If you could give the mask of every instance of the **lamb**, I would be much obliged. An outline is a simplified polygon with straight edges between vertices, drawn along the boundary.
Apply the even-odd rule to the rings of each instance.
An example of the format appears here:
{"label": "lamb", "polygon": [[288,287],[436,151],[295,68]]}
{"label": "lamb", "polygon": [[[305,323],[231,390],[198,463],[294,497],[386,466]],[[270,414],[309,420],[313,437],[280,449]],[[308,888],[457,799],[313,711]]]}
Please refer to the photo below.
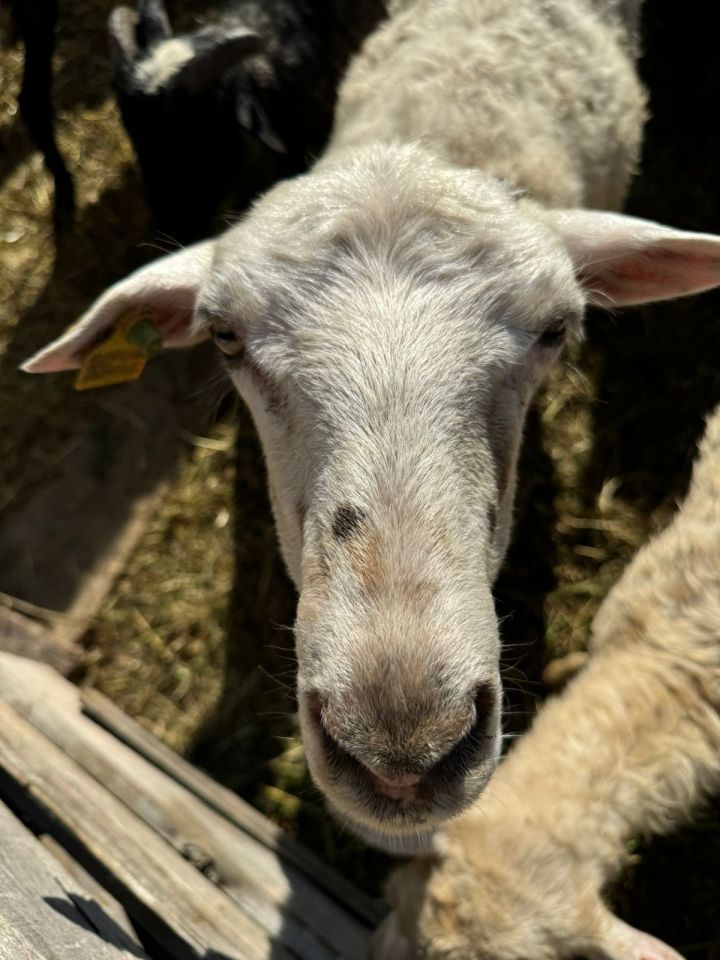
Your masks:
{"label": "lamb", "polygon": [[709,419],[687,499],[669,527],[641,550],[605,601],[595,618],[589,664],[561,695],[542,710],[532,728],[501,765],[480,801],[434,839],[435,852],[401,869],[391,880],[390,896],[395,909],[377,936],[374,960],[505,960],[586,957],[590,960],[681,960],[674,950],[614,918],[602,901],[601,890],[623,865],[627,840],[640,833],[665,833],[687,818],[709,792],[720,788],[720,406]]}
{"label": "lamb", "polygon": [[630,0],[395,0],[390,19],[367,40],[340,88],[334,135],[311,172],[277,184],[227,233],[159,260],[107,290],[72,329],[30,360],[23,369],[44,373],[76,367],[128,310],[151,315],[167,346],[182,346],[211,335],[255,420],[266,455],[269,488],[283,556],[300,595],[296,624],[299,714],[309,769],[335,814],[362,837],[386,847],[412,849],[479,796],[497,764],[501,740],[499,633],[491,589],[509,540],[518,450],[530,397],[567,338],[578,335],[587,303],[620,306],[691,293],[720,284],[720,240],[606,211],[618,206],[637,162],[646,98],[635,71],[637,2]]}
{"label": "lamb", "polygon": [[246,208],[251,199],[279,179],[305,170],[308,156],[319,154],[330,132],[337,85],[350,57],[365,36],[386,13],[381,0],[366,0],[360,4],[346,0],[231,0],[221,16],[186,35],[174,35],[162,0],[138,0],[137,11],[125,6],[115,7],[109,19],[114,85],[123,121],[132,141],[143,177],[145,193],[157,230],[182,243],[209,234],[216,214]]}

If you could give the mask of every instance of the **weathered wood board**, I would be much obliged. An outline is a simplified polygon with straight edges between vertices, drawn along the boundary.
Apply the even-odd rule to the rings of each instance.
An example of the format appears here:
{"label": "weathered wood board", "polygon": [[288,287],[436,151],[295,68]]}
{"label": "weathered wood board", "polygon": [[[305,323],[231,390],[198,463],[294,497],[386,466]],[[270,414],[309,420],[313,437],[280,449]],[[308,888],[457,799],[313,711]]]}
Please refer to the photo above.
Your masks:
{"label": "weathered wood board", "polygon": [[0,956],[1,960],[100,960],[146,960],[147,956],[136,941],[106,914],[89,891],[84,889],[13,815],[4,804],[0,802],[0,836],[2,840],[2,855],[0,859]]}
{"label": "weathered wood board", "polygon": [[224,787],[200,769],[191,764],[147,731],[99,691],[89,688],[80,690],[80,698],[84,712],[116,737],[188,789],[213,809],[282,858],[313,878],[314,882],[364,924],[374,927],[384,918],[385,910],[381,904],[362,893],[342,876],[309,850],[289,837],[283,830],[230,790]]}
{"label": "weathered wood board", "polygon": [[68,674],[79,664],[80,652],[77,647],[55,631],[52,624],[38,622],[10,606],[0,605],[0,650],[32,658],[49,664],[63,674]]}
{"label": "weathered wood board", "polygon": [[[39,832],[46,833],[80,865],[76,882],[83,885],[84,869],[121,905],[112,922],[119,932],[141,928],[172,957],[213,960],[364,960],[371,926],[362,916],[372,905],[353,910],[352,888],[338,876],[338,894],[333,888],[333,871],[321,864],[322,883],[315,880],[316,859],[298,845],[287,843],[261,815],[225,790],[212,802],[211,782],[97,697],[85,696],[104,717],[104,727],[83,712],[80,691],[47,666],[0,652],[0,799],[6,799]],[[103,907],[97,888],[93,902],[105,917],[114,913],[113,899]],[[142,741],[144,752],[162,760],[161,766],[134,749],[134,741]],[[105,727],[124,727],[123,743]],[[133,924],[122,923],[124,908]],[[190,789],[183,779],[197,780]]]}
{"label": "weathered wood board", "polygon": [[76,884],[91,897],[91,901],[83,901],[91,904],[91,910],[93,914],[99,909],[119,929],[125,932],[131,940],[135,940],[136,934],[123,906],[85,870],[77,863],[64,847],[47,833],[38,837],[41,844],[65,870]]}
{"label": "weathered wood board", "polygon": [[206,877],[171,849],[165,841],[4,702],[0,704],[0,786],[11,803],[62,841],[94,875],[104,877],[111,892],[180,960],[193,960],[213,950],[228,960],[265,960],[269,957],[287,960],[288,954],[282,950],[275,951],[261,928],[214,886]]}

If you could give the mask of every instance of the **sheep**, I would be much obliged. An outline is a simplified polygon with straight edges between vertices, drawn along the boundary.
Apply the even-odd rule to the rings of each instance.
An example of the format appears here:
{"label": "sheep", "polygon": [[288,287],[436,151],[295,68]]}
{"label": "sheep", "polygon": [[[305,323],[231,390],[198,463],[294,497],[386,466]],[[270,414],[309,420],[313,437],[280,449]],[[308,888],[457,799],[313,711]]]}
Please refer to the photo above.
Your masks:
{"label": "sheep", "polygon": [[561,694],[542,709],[529,733],[516,744],[475,806],[434,838],[434,853],[400,869],[390,881],[390,897],[395,909],[377,935],[373,960],[519,960],[558,960],[582,955],[590,960],[681,960],[674,950],[612,916],[600,894],[624,863],[627,840],[641,833],[666,833],[688,817],[706,795],[720,787],[720,406],[710,418],[687,498],[670,526],[640,551],[602,605],[594,621],[589,663]]}
{"label": "sheep", "polygon": [[55,118],[52,99],[52,58],[55,46],[55,35],[58,12],[58,0],[11,0],[10,5],[15,27],[25,49],[22,85],[18,98],[19,109],[33,144],[41,151],[44,162],[54,181],[54,220],[56,229],[62,229],[70,222],[75,208],[74,184],[56,142],[54,127]]}
{"label": "sheep", "polygon": [[631,0],[396,0],[389,20],[367,39],[340,88],[335,125],[328,147],[309,173],[276,184],[229,232],[154,262],[107,290],[72,329],[24,364],[29,373],[76,368],[126,311],[145,310],[170,348],[212,336],[234,384],[251,409],[265,452],[269,489],[283,557],[300,594],[295,626],[300,724],[310,772],[335,815],[366,840],[391,849],[413,849],[478,797],[496,767],[501,743],[499,631],[491,590],[509,540],[519,444],[530,399],[567,337],[579,335],[586,304],[625,305],[688,294],[720,284],[720,240],[607,211],[618,206],[637,163],[646,99],[635,70],[637,8]]}
{"label": "sheep", "polygon": [[182,243],[209,234],[216,213],[244,209],[253,197],[279,179],[304,170],[309,155],[317,155],[329,136],[337,84],[352,52],[385,13],[381,0],[367,0],[360,4],[344,0],[231,0],[220,17],[185,35],[174,35],[162,0],[139,0],[137,10],[116,6],[109,19],[114,86],[123,121],[133,143],[156,230]]}

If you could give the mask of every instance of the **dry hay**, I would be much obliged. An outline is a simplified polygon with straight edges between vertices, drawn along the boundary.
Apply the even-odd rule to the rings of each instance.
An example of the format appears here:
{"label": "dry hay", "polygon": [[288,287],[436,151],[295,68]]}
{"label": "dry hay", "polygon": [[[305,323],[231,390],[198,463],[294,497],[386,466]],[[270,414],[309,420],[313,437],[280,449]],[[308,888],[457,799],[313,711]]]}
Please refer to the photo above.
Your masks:
{"label": "dry hay", "polygon": [[[86,682],[95,684],[175,747],[186,751],[360,880],[371,885],[378,874],[377,861],[329,824],[317,794],[308,781],[292,718],[292,592],[282,572],[269,513],[258,446],[246,415],[222,418],[211,437],[194,440],[146,534],[87,637]],[[523,461],[516,538],[497,595],[508,652],[508,688],[514,713],[532,712],[544,656],[561,653],[584,646],[595,608],[634,551],[667,516],[684,488],[703,416],[720,398],[720,298],[716,294],[673,304],[589,318],[587,338],[555,373],[530,419]],[[66,2],[56,60],[60,143],[76,181],[80,205],[75,229],[55,248],[49,220],[50,184],[20,125],[15,104],[21,57],[15,49],[1,55],[0,134],[2,161],[0,236],[0,354],[0,515],[11,509],[57,469],[74,437],[86,427],[95,396],[73,395],[65,376],[34,380],[15,373],[16,362],[73,319],[89,299],[147,255],[136,246],[150,237],[132,157],[110,95],[103,25],[112,2]],[[648,55],[643,66],[652,88],[655,119],[650,123],[645,167],[631,200],[631,212],[690,228],[720,231],[719,166],[707,106],[718,102],[720,78],[711,39],[711,0],[698,2],[692,22],[676,24],[672,3],[655,0],[646,27]],[[689,944],[715,936],[713,913],[720,896],[720,823],[710,816],[694,830],[635,853],[635,869],[618,890],[628,917],[676,943]],[[690,870],[706,877],[703,887],[686,883]]]}

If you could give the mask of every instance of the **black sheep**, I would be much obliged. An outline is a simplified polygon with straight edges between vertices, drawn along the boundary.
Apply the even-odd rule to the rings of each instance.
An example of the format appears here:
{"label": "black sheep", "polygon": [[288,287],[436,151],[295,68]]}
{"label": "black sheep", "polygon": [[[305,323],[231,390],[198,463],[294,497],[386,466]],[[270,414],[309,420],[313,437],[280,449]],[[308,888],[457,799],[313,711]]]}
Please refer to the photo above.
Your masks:
{"label": "black sheep", "polygon": [[181,243],[209,233],[216,215],[244,209],[254,196],[280,178],[299,173],[322,148],[330,132],[337,85],[353,52],[385,14],[383,0],[231,0],[219,18],[188,34],[174,36],[162,0],[139,0],[136,11],[126,7],[114,8],[109,21],[115,85],[123,120],[134,146],[156,228]]}

